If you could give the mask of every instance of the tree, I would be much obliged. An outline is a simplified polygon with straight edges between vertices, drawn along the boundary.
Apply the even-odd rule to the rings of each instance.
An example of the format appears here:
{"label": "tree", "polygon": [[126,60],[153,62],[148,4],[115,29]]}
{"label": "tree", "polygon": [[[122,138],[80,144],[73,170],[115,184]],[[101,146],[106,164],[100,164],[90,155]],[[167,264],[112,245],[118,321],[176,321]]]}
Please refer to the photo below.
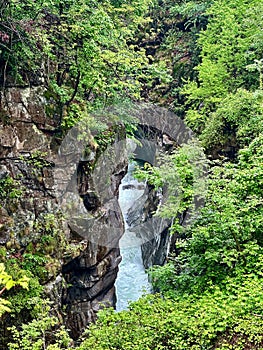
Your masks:
{"label": "tree", "polygon": [[129,4],[105,0],[98,2],[92,0],[64,1],[22,1],[10,0],[2,6],[2,21],[0,27],[0,60],[3,68],[1,72],[2,85],[45,85],[47,90],[46,97],[49,101],[47,112],[51,117],[56,118],[66,127],[70,127],[84,114],[93,109],[113,103],[121,99],[140,99],[140,90],[146,80],[151,78],[147,67],[148,61],[145,55],[145,50],[131,43],[139,26],[145,25],[150,19],[146,16],[151,0],[146,0],[133,1]]}
{"label": "tree", "polygon": [[[175,293],[188,292],[194,292],[201,293],[211,285],[219,284],[229,276],[237,278],[251,272],[259,277],[263,267],[263,242],[262,238],[263,220],[263,203],[262,199],[263,189],[262,185],[263,171],[262,167],[263,155],[263,136],[261,135],[252,141],[250,145],[239,151],[238,164],[232,164],[226,163],[212,167],[206,198],[206,203],[199,216],[188,229],[187,238],[182,241],[178,238],[177,247],[181,247],[179,255],[175,258],[173,263],[174,269],[164,267],[162,276],[162,267],[154,274],[157,288],[162,288],[166,280],[171,282],[164,286]],[[161,284],[158,283],[158,278]]]}
{"label": "tree", "polygon": [[206,30],[200,33],[198,44],[201,50],[200,56],[201,62],[196,68],[198,73],[198,77],[196,81],[188,82],[183,89],[183,93],[187,95],[188,105],[191,106],[187,113],[186,117],[190,125],[197,130],[204,128],[207,121],[210,117],[210,113],[214,111],[228,93],[235,93],[240,87],[255,90],[258,86],[258,78],[256,73],[252,71],[248,71],[246,67],[262,57],[263,50],[262,45],[262,23],[257,19],[262,16],[263,11],[262,2],[259,0],[254,0],[248,3],[246,0],[232,1],[219,0],[214,2],[212,6],[206,11],[209,18],[209,22]]}

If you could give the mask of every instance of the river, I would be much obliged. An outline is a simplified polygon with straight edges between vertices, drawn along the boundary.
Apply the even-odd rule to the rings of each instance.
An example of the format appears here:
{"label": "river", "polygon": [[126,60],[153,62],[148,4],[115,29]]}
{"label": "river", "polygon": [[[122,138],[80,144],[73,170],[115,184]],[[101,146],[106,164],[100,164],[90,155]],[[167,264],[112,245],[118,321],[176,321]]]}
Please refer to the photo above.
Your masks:
{"label": "river", "polygon": [[[129,225],[125,222],[125,231],[123,236],[120,241],[120,248],[122,259],[122,261],[119,266],[118,276],[116,282],[116,288],[117,300],[116,311],[124,310],[128,308],[129,301],[133,301],[137,300],[145,293],[151,293],[151,285],[148,281],[148,276],[144,269],[141,252],[141,243],[139,238],[137,238],[135,234],[129,230]],[[119,202],[124,220],[125,220],[128,210],[144,192],[145,184],[134,179],[133,175],[133,171],[135,167],[135,163],[130,163],[129,165],[127,174],[122,180],[119,190]]]}

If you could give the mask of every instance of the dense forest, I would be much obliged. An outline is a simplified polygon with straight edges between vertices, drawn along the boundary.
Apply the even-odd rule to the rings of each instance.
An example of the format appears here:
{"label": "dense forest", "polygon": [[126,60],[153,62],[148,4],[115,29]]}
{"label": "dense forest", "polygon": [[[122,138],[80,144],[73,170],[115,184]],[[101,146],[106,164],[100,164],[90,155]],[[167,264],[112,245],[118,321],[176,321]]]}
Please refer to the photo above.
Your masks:
{"label": "dense forest", "polygon": [[[116,313],[111,307],[100,310],[97,322],[91,325],[78,340],[74,342],[62,321],[52,310],[53,306],[43,294],[43,286],[56,265],[45,257],[50,256],[59,242],[59,251],[69,249],[61,231],[60,217],[56,222],[51,215],[45,218],[45,228],[37,221],[28,235],[37,236],[36,232],[42,232],[42,239],[22,249],[13,238],[0,246],[0,313],[1,327],[6,327],[5,318],[10,327],[0,334],[4,342],[0,348],[13,350],[104,349],[142,350],[153,349],[263,349],[263,93],[263,0],[162,0],[100,0],[0,0],[0,79],[2,96],[12,87],[43,86],[48,104],[45,111],[57,126],[52,132],[57,144],[74,124],[103,107],[142,101],[153,103],[171,110],[194,131],[199,141],[198,145],[183,145],[166,157],[161,167],[149,166],[137,174],[157,189],[165,184],[173,189],[158,215],[174,220],[170,230],[174,244],[165,266],[152,266],[149,273],[155,292],[131,303],[129,310]],[[204,150],[207,157],[204,162],[207,172],[203,206],[187,226],[183,227],[177,218],[191,208],[196,192],[192,162],[194,156],[193,147]],[[0,178],[0,203],[12,212],[23,190],[17,181],[9,177]],[[132,122],[124,118],[124,124],[130,134],[136,129]],[[8,126],[7,115],[1,114],[0,119]],[[6,223],[0,218],[0,233]],[[38,158],[36,154],[30,163],[36,165]],[[173,195],[180,186],[180,196]]]}

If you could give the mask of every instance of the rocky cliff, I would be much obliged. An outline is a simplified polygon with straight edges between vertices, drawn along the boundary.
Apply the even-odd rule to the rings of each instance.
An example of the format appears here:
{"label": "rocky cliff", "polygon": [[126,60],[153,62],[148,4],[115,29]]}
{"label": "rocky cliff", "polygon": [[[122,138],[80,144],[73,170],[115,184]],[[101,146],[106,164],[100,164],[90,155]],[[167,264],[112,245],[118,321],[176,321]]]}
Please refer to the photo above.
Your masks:
{"label": "rocky cliff", "polygon": [[[50,118],[47,112],[48,103],[45,99],[43,89],[39,87],[11,88],[1,94],[0,109],[0,184],[1,188],[0,239],[1,248],[8,258],[19,259],[21,266],[29,256],[41,259],[44,272],[39,278],[46,287],[46,293],[53,299],[56,311],[64,321],[71,332],[72,337],[76,339],[85,327],[96,318],[96,312],[104,305],[115,306],[115,294],[114,283],[121,258],[118,247],[118,241],[123,232],[123,223],[119,207],[116,200],[119,184],[126,171],[127,163],[124,152],[116,157],[107,167],[103,181],[110,180],[107,184],[107,195],[100,196],[92,186],[94,179],[91,175],[91,161],[87,157],[77,164],[77,169],[71,169],[64,158],[64,167],[61,167],[57,155],[61,141],[58,137],[59,122],[54,117]],[[66,217],[58,193],[58,188],[72,173],[77,173],[78,200],[74,203],[82,214],[89,219],[79,231],[77,222]],[[110,233],[111,244],[106,244],[103,235],[109,221],[119,229]],[[88,236],[84,230],[88,230],[93,224],[91,231],[93,235],[101,235],[101,239]],[[69,142],[67,157],[74,156],[74,149]],[[116,131],[117,138],[110,143],[119,142],[121,132]],[[62,312],[62,306],[66,304],[66,311]],[[94,150],[96,160],[100,155]],[[58,169],[60,182],[56,178]],[[91,199],[98,198],[98,202]]]}

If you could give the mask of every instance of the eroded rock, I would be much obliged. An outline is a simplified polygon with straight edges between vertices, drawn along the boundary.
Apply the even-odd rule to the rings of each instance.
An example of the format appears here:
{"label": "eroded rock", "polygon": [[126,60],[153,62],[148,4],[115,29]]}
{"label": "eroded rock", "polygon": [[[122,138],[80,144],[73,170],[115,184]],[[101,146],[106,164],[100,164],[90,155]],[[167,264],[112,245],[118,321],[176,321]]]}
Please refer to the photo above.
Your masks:
{"label": "eroded rock", "polygon": [[[33,255],[41,252],[47,259],[45,266],[47,272],[41,276],[48,297],[52,299],[54,312],[61,320],[63,319],[75,340],[91,321],[95,320],[97,311],[104,305],[114,306],[116,302],[114,283],[117,275],[118,265],[121,259],[118,247],[118,242],[123,232],[123,222],[117,198],[119,184],[126,171],[127,161],[125,153],[118,143],[120,139],[116,130],[116,139],[108,153],[104,152],[98,156],[96,148],[90,146],[92,156],[82,158],[82,147],[73,131],[69,142],[63,146],[63,156],[59,158],[53,148],[55,133],[58,126],[56,119],[46,114],[47,106],[44,89],[40,87],[8,88],[0,100],[0,176],[3,198],[0,209],[0,246],[13,250],[12,256],[21,258],[25,252]],[[79,170],[80,177],[75,176],[78,163],[86,164],[90,163],[95,174],[85,172],[85,167]],[[66,205],[73,203],[71,211],[66,210]],[[62,311],[62,305],[66,305],[66,316]],[[65,210],[67,214],[74,213],[73,217],[62,214]],[[94,168],[94,163],[98,161],[98,168]],[[83,215],[76,219],[75,213]],[[4,192],[5,180],[7,192]]]}

